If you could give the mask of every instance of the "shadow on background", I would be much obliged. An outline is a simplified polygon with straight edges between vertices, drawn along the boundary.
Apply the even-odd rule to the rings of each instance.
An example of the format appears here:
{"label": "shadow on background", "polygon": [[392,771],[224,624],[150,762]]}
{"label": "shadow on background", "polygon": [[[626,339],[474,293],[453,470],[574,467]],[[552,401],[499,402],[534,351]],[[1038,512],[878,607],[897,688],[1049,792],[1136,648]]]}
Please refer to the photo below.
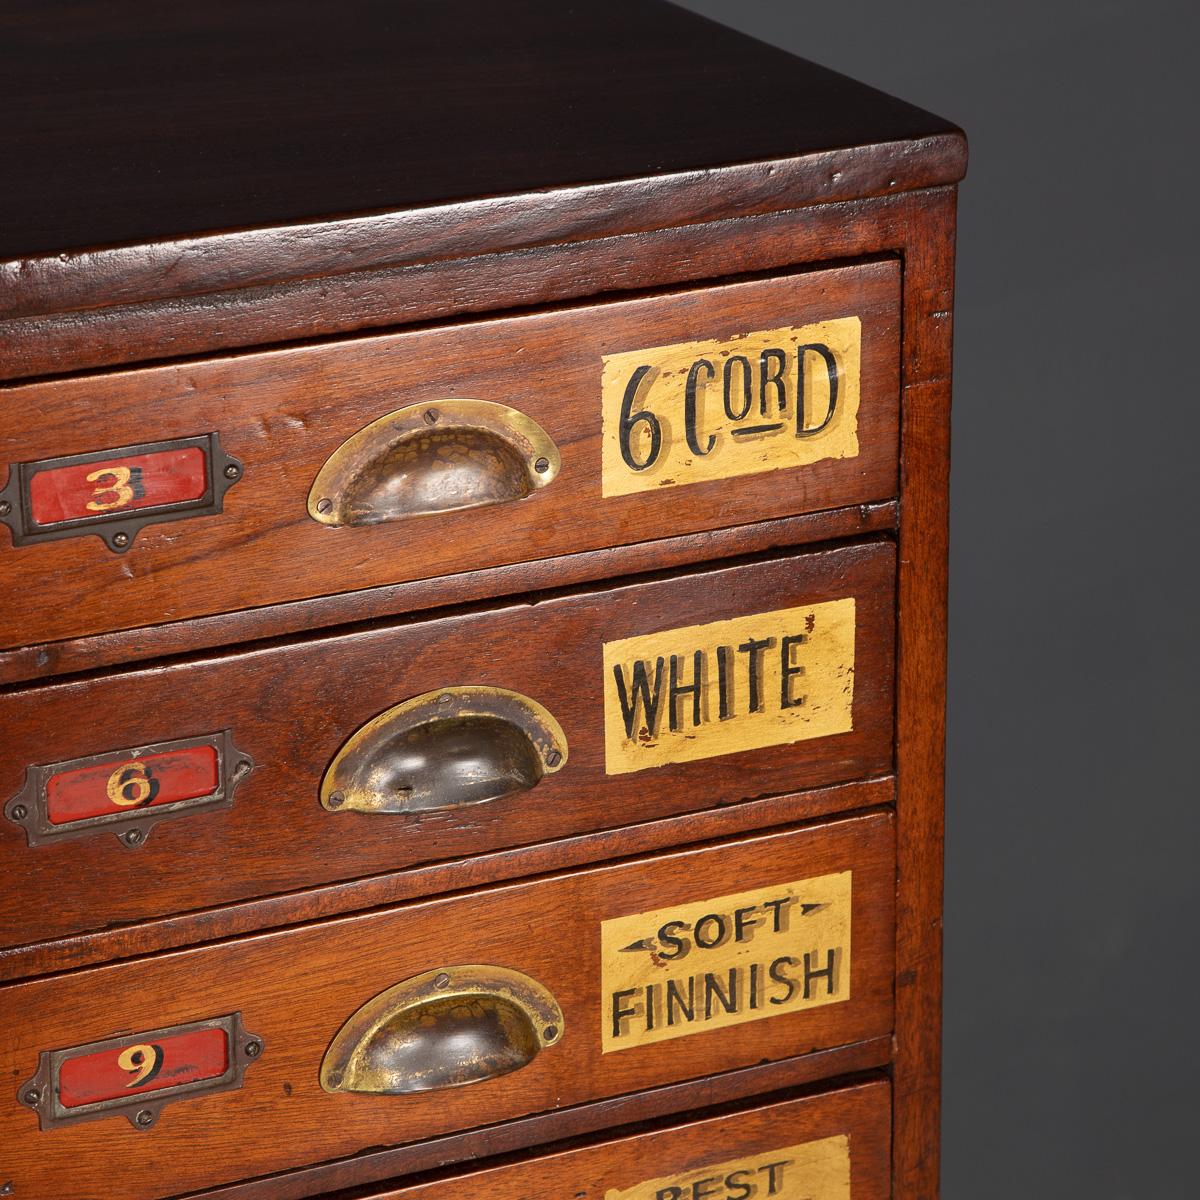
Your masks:
{"label": "shadow on background", "polygon": [[863,3],[810,4],[787,0],[685,0],[683,6],[880,87],[962,124],[971,140],[971,166],[960,197],[953,452],[943,1185],[945,1199],[1191,1200],[1197,1193],[1192,1155],[1200,1102],[1195,1076],[1200,900],[1200,793],[1194,759],[1200,678],[1194,510],[1200,448],[1197,315],[1197,11],[1187,3],[1041,0],[997,5]]}

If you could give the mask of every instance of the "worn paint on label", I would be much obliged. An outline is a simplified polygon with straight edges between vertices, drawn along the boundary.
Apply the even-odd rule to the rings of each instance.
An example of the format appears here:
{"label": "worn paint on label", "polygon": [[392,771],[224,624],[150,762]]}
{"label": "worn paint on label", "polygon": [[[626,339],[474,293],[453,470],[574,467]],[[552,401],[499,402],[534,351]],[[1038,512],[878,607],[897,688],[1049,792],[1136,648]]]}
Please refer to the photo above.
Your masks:
{"label": "worn paint on label", "polygon": [[208,463],[204,448],[191,446],[171,450],[139,454],[39,470],[31,476],[29,484],[30,512],[34,522],[41,527],[78,519],[118,515],[124,512],[201,500],[208,492]]}
{"label": "worn paint on label", "polygon": [[800,1200],[850,1200],[850,1138],[843,1134],[707,1165],[689,1171],[646,1180],[628,1189],[608,1189],[604,1200]]}
{"label": "worn paint on label", "polygon": [[855,635],[855,601],[853,597],[621,639],[604,644],[605,773],[617,774],[783,744],[850,731],[853,726]]}
{"label": "worn paint on label", "polygon": [[861,319],[853,316],[801,326],[749,333],[722,340],[696,341],[606,355],[602,361],[602,494],[607,497],[699,482],[805,466],[824,460],[852,458],[858,455],[857,419],[860,388]]}
{"label": "worn paint on label", "polygon": [[46,783],[46,810],[49,821],[56,825],[112,814],[159,806],[216,794],[220,787],[219,756],[215,744],[203,744],[156,753],[121,757],[60,771],[50,776]]}
{"label": "worn paint on label", "polygon": [[668,907],[604,921],[601,926],[602,1001],[601,1026],[604,1053],[849,1000],[851,961],[851,871]]}
{"label": "worn paint on label", "polygon": [[57,1088],[60,1102],[66,1109],[158,1091],[184,1084],[220,1078],[229,1068],[229,1039],[224,1028],[211,1027],[175,1034],[160,1035],[152,1040],[134,1036],[126,1044],[66,1058],[59,1067]]}

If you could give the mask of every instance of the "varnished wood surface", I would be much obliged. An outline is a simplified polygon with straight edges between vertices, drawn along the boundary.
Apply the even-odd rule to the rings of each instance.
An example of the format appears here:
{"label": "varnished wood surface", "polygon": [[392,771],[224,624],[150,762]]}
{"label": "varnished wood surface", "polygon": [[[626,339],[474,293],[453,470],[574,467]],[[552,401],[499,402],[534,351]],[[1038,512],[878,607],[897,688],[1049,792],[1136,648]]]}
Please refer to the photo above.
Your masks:
{"label": "varnished wood surface", "polygon": [[956,193],[946,190],[913,227],[905,262],[904,387],[902,406],[902,494],[898,612],[898,663],[896,727],[898,771],[898,900],[895,1061],[894,1066],[894,1194],[898,1200],[931,1200],[938,1196],[940,1132],[946,636],[951,364]]}
{"label": "varnished wood surface", "polygon": [[57,642],[33,644],[0,652],[0,688],[53,676],[71,674],[303,632],[337,624],[350,625],[413,612],[472,603],[533,591],[574,586],[594,580],[689,566],[702,561],[757,554],[786,547],[895,530],[899,505],[887,501],[645,542],[447,576],[416,583],[382,586],[307,600]]}
{"label": "varnished wood surface", "polygon": [[601,1131],[644,1127],[647,1120],[659,1125],[672,1115],[689,1116],[705,1109],[723,1111],[729,1104],[754,1099],[762,1102],[789,1097],[800,1086],[846,1077],[846,1087],[878,1079],[890,1056],[890,1038],[876,1038],[851,1045],[713,1075],[698,1081],[655,1088],[604,1101],[532,1116],[428,1141],[415,1146],[371,1151],[343,1161],[191,1194],[203,1200],[306,1200],[319,1195],[324,1200],[363,1200],[363,1188],[352,1185],[427,1172],[434,1169],[548,1145]]}
{"label": "varnished wood surface", "polygon": [[840,202],[624,234],[537,244],[525,249],[442,258],[400,267],[385,265],[254,288],[198,294],[156,302],[150,301],[0,322],[0,379],[13,379],[236,348],[564,301],[606,293],[620,293],[741,273],[901,249],[905,245],[906,217],[922,208],[926,191],[885,196],[876,201]]}
{"label": "varnished wood surface", "polygon": [[455,892],[582,865],[779,826],[806,819],[890,804],[894,798],[894,778],[884,777],[744,802],[736,805],[444,862],[269,898],[131,924],[0,951],[0,982],[71,970],[116,959],[133,957],[383,906],[425,896]]}
{"label": "varnished wood surface", "polygon": [[633,180],[954,133],[951,124],[894,98],[664,3],[591,0],[565,7],[539,0],[494,5],[475,0],[448,6],[436,0],[347,0],[335,22],[316,0],[267,0],[251,6],[220,0],[199,8],[147,8],[130,0],[56,4],[53,17],[31,0],[7,4],[0,95],[10,117],[0,143],[6,161],[22,164],[6,185],[0,212],[0,259],[16,259],[124,242],[153,242],[187,233],[266,226],[379,210],[408,210],[475,197],[506,196],[594,182]]}
{"label": "varnished wood surface", "polygon": [[[772,1195],[772,1188],[813,1186],[801,1173],[781,1171],[778,1177],[757,1172],[724,1184],[725,1171],[712,1170],[717,1163],[737,1165],[783,1149],[830,1138],[845,1137],[849,1139],[850,1193],[854,1200],[885,1200],[890,1194],[890,1103],[888,1083],[875,1081],[810,1096],[766,1104],[711,1118],[701,1114],[683,1124],[545,1154],[537,1154],[515,1161],[368,1192],[363,1200],[461,1200],[465,1196],[504,1200],[563,1196],[578,1200],[604,1200],[611,1191],[623,1194],[651,1179],[664,1179],[666,1189],[677,1185],[676,1178],[695,1185],[698,1198]],[[684,1192],[687,1200],[694,1200],[690,1189]],[[755,1187],[748,1195],[740,1189]]]}
{"label": "varnished wood surface", "polygon": [[[69,1194],[147,1200],[354,1154],[381,1145],[409,1143],[501,1120],[881,1036],[891,1028],[895,864],[891,814],[876,814],[740,841],[449,898],[12,986],[0,990],[0,1019],[10,1032],[0,1069],[10,1079],[31,1075],[38,1051],[98,1040],[118,1032],[196,1020],[198,1003],[208,1015],[237,1011],[266,1046],[239,1089],[168,1106],[150,1136],[117,1117],[38,1134],[34,1115],[14,1103],[0,1109],[0,1141],[15,1195]],[[853,944],[849,998],[839,1002],[600,1055],[600,920],[846,870],[853,871]],[[404,1096],[329,1095],[320,1089],[316,1074],[331,1037],[357,1007],[394,983],[424,971],[470,962],[493,963],[529,974],[552,991],[564,1013],[563,1039],[512,1075],[457,1089]]]}
{"label": "varnished wood surface", "polygon": [[[17,884],[0,897],[0,944],[13,946],[516,846],[887,772],[892,764],[893,547],[884,540],[512,606],[390,626],[11,692],[0,698],[0,799],[17,794],[28,767],[230,729],[234,744],[257,764],[227,808],[160,821],[136,851],[121,845],[110,831],[30,848],[23,828],[0,820],[0,871]],[[849,597],[856,603],[852,731],[621,774],[606,775],[604,642]],[[569,748],[566,764],[527,792],[457,810],[407,814],[328,812],[318,803],[321,780],[338,749],[366,722],[410,697],[465,684],[520,692],[545,707],[564,728]],[[724,735],[732,725],[713,722],[696,730],[696,738]]]}
{"label": "varnished wood surface", "polygon": [[[130,549],[117,555],[93,535],[8,547],[0,530],[0,585],[10,598],[0,611],[0,647],[10,648],[259,606],[509,564],[893,497],[897,481],[899,267],[893,260],[639,299],[266,353],[14,388],[5,399],[11,417],[0,432],[0,463],[26,462],[217,431],[224,451],[245,464],[220,513],[143,528]],[[681,465],[678,485],[630,495],[602,495],[601,378],[604,355],[856,316],[862,320],[861,384],[856,455],[726,480],[688,482]],[[557,478],[525,499],[365,526],[327,527],[308,515],[309,488],[328,458],[361,429],[401,407],[438,404],[457,397],[500,403],[539,423],[563,456]]]}

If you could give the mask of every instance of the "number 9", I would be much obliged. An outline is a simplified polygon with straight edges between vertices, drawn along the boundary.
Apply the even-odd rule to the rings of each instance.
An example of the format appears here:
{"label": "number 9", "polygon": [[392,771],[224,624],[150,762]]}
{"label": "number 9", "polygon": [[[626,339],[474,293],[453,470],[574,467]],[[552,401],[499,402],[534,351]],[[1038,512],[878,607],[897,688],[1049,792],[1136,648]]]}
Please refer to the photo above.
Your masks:
{"label": "number 9", "polygon": [[162,1047],[156,1044],[139,1044],[125,1048],[118,1057],[118,1065],[122,1070],[133,1073],[134,1077],[124,1086],[131,1088],[146,1084],[152,1081],[160,1071],[164,1056]]}

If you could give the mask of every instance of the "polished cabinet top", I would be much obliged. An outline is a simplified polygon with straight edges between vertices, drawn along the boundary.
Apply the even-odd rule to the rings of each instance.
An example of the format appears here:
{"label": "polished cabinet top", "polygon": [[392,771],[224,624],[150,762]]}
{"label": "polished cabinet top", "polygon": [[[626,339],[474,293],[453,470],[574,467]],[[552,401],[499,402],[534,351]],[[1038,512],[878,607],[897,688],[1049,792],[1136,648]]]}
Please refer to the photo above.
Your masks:
{"label": "polished cabinet top", "polygon": [[657,0],[505,0],[341,0],[216,0],[200,5],[70,1],[49,7],[36,0],[10,0],[0,41],[0,155],[7,166],[0,196],[0,261],[98,246],[155,241],[211,230],[266,226],[581,184],[642,178],[955,133],[952,125],[908,104]]}

